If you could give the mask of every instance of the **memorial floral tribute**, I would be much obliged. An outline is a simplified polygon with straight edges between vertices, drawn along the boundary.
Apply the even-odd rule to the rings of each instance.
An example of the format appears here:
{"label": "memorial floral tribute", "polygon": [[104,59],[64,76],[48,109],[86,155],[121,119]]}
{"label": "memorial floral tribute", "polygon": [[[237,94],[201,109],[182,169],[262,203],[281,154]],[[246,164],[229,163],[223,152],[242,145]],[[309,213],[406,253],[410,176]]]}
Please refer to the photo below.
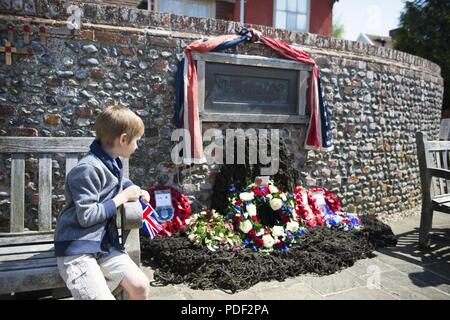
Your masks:
{"label": "memorial floral tribute", "polygon": [[160,190],[170,190],[172,205],[174,209],[174,214],[172,219],[168,221],[160,222],[163,227],[163,231],[159,232],[158,236],[171,236],[172,234],[187,228],[186,221],[191,215],[191,208],[188,197],[173,187],[161,185],[157,185],[147,190],[150,196],[150,203],[153,208],[157,207],[156,206],[155,199],[155,191]]}
{"label": "memorial floral tribute", "polygon": [[229,188],[230,193],[228,206],[225,213],[225,218],[232,222],[237,233],[241,236],[244,246],[250,248],[254,251],[271,251],[275,249],[282,250],[287,250],[289,246],[295,242],[307,231],[300,218],[295,211],[295,200],[292,194],[283,191],[274,185],[273,181],[269,181],[268,185],[263,186],[255,183],[249,185],[239,193],[233,184]]}
{"label": "memorial floral tribute", "polygon": [[228,221],[225,221],[223,216],[214,210],[210,210],[206,211],[202,211],[199,213],[192,214],[190,218],[185,220],[188,227],[186,230],[186,235],[191,242],[198,246],[206,246],[209,250],[214,251],[219,249],[227,251],[239,251],[243,249],[241,237],[234,232],[234,228],[232,223]]}

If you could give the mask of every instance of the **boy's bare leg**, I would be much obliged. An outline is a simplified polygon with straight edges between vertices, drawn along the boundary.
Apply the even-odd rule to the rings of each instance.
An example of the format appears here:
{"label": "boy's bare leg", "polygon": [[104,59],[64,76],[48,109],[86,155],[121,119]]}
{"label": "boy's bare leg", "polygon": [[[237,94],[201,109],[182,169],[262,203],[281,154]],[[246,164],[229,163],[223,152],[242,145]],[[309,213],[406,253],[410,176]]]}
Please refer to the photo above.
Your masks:
{"label": "boy's bare leg", "polygon": [[123,288],[127,291],[129,300],[147,300],[149,295],[149,281],[147,277],[142,273],[135,273],[127,272],[120,284]]}

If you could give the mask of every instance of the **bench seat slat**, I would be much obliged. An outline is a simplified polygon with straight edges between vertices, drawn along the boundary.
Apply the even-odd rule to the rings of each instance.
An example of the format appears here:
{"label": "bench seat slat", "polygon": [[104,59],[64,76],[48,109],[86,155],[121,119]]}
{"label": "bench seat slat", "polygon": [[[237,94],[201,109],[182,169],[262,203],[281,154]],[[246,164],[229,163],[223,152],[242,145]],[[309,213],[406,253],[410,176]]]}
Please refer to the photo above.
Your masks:
{"label": "bench seat slat", "polygon": [[27,253],[23,253],[15,254],[17,253],[6,255],[1,255],[0,258],[0,266],[1,266],[3,262],[10,261],[26,261],[38,259],[50,258],[55,257],[54,252],[54,250],[50,250],[48,251],[39,252]]}
{"label": "bench seat slat", "polygon": [[450,200],[450,194],[442,194],[444,195],[440,195],[433,198],[433,201],[437,203],[442,203],[449,202]]}
{"label": "bench seat slat", "polygon": [[25,236],[19,237],[20,236],[12,237],[0,237],[0,246],[23,245],[35,244],[44,243],[53,243],[54,238],[54,234],[48,234],[38,235],[34,234],[34,235]]}
{"label": "bench seat slat", "polygon": [[4,262],[0,260],[0,277],[1,275],[1,271],[9,271],[25,269],[41,267],[56,266],[56,258],[54,257],[48,257],[50,258],[39,259],[35,259],[15,261],[4,261]]}
{"label": "bench seat slat", "polygon": [[0,272],[0,294],[7,294],[13,292],[18,292],[40,290],[66,287],[58,272],[57,266],[37,268]]}
{"label": "bench seat slat", "polygon": [[53,243],[50,243],[46,244],[37,244],[25,246],[14,246],[0,247],[0,258],[1,260],[3,255],[18,254],[26,253],[43,252],[54,251],[54,245]]}

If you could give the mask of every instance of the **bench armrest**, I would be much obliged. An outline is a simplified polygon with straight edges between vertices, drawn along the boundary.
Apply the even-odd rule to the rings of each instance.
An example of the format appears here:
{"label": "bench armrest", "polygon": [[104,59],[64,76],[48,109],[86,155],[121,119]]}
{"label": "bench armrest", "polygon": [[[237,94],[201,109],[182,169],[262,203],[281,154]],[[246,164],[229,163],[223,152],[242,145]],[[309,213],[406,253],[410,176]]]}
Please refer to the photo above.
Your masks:
{"label": "bench armrest", "polygon": [[428,168],[429,173],[432,177],[441,178],[445,179],[450,180],[450,170],[438,168]]}
{"label": "bench armrest", "polygon": [[138,200],[133,202],[128,202],[119,207],[120,213],[120,223],[122,231],[122,244],[130,257],[139,267],[140,265],[140,247],[139,230],[142,226],[142,214],[143,210],[141,205]]}
{"label": "bench armrest", "polygon": [[138,200],[133,202],[128,202],[124,204],[123,203],[122,215],[121,220],[122,218],[122,228],[125,230],[139,229],[142,225],[142,212],[143,210],[141,205]]}

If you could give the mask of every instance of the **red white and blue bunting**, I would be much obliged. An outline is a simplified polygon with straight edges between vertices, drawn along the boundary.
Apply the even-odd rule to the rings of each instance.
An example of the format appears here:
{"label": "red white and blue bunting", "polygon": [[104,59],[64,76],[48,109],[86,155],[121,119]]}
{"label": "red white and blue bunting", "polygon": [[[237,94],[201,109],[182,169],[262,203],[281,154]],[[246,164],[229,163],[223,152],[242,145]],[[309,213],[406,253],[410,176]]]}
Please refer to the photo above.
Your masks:
{"label": "red white and blue bunting", "polygon": [[333,150],[330,117],[330,115],[321,84],[318,67],[313,59],[304,51],[296,48],[282,41],[266,37],[259,32],[250,28],[243,28],[238,34],[213,37],[205,40],[196,40],[185,48],[183,60],[179,63],[176,79],[176,100],[174,121],[178,128],[183,127],[189,132],[189,136],[183,137],[183,160],[184,164],[205,163],[206,161],[203,151],[202,133],[201,133],[198,107],[197,84],[197,67],[192,55],[193,52],[214,52],[233,47],[245,41],[262,43],[275,51],[283,58],[311,65],[312,70],[309,82],[307,108],[310,118],[304,148],[321,151],[329,151]]}

